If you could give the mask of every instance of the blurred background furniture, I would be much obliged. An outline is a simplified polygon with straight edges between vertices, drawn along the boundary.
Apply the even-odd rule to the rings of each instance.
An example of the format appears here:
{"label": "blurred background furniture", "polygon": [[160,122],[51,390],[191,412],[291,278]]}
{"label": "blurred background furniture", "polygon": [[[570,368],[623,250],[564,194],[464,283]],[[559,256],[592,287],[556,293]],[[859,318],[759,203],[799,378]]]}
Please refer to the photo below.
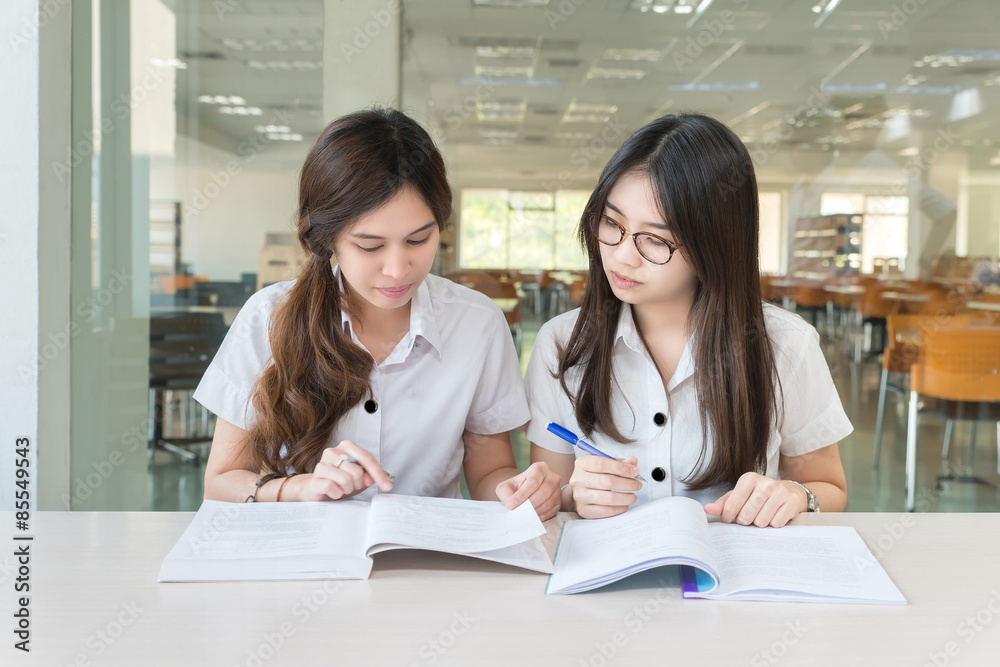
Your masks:
{"label": "blurred background furniture", "polygon": [[[149,438],[150,457],[155,449],[166,451],[186,461],[196,461],[199,455],[186,447],[194,444],[212,441],[211,423],[214,419],[207,410],[194,402],[192,395],[224,338],[227,328],[220,312],[187,312],[181,311],[150,316],[149,395],[151,422]],[[175,403],[179,414],[174,414]]]}

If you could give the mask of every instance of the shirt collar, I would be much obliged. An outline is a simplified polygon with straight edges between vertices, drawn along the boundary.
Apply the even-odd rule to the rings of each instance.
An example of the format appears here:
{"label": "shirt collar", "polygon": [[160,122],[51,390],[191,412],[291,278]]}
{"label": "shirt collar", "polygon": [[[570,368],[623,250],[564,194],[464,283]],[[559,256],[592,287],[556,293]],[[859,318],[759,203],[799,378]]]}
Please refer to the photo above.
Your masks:
{"label": "shirt collar", "polygon": [[[433,303],[427,277],[421,283],[411,299],[409,337],[411,341],[410,349],[412,349],[412,342],[419,336],[429,343],[441,356],[441,336],[433,310]],[[356,336],[350,316],[346,310],[341,310],[341,324],[344,330],[356,340]],[[342,276],[338,264],[333,270],[338,281],[338,286],[342,292],[344,288]]]}
{"label": "shirt collar", "polygon": [[[635,323],[631,306],[623,302],[620,309],[615,338],[615,345],[621,342],[634,352],[645,358],[657,373],[655,364],[646,347]],[[696,339],[696,333],[689,338],[675,371],[668,384],[667,390],[671,391],[682,382],[693,375],[694,369],[693,349]]]}

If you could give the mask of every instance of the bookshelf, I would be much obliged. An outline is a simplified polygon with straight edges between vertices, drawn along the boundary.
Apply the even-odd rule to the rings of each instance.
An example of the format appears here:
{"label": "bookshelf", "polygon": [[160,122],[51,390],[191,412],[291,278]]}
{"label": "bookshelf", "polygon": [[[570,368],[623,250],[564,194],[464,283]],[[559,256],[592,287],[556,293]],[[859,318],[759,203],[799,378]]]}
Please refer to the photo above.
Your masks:
{"label": "bookshelf", "polygon": [[833,276],[859,273],[861,266],[861,243],[863,216],[859,214],[836,214],[798,218],[792,244],[790,276],[807,280],[823,280]]}

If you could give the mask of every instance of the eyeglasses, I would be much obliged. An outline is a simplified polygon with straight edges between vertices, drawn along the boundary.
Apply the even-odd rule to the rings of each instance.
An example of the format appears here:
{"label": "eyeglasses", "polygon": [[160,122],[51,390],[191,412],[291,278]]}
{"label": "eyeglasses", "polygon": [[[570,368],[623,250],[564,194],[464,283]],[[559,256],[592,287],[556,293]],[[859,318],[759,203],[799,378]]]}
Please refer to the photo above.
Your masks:
{"label": "eyeglasses", "polygon": [[[643,258],[656,265],[663,265],[670,261],[675,251],[681,247],[680,245],[649,232],[637,232],[631,234],[633,240],[638,251]],[[610,246],[619,246],[627,235],[625,228],[616,220],[606,215],[589,213],[596,225],[597,238],[602,244]]]}

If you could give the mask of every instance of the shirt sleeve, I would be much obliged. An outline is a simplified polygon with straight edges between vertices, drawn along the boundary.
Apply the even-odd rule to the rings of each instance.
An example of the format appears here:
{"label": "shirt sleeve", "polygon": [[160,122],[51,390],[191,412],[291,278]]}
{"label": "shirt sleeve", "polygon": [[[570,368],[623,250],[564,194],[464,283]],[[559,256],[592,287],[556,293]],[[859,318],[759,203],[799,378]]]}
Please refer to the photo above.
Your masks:
{"label": "shirt sleeve", "polygon": [[530,421],[526,430],[527,440],[547,450],[562,454],[574,454],[573,446],[547,430],[548,423],[555,422],[576,433],[581,433],[569,398],[565,395],[557,377],[552,376],[558,367],[556,327],[547,322],[540,330],[534,344],[525,377],[525,387],[530,413]]}
{"label": "shirt sleeve", "polygon": [[244,430],[248,430],[256,420],[250,400],[256,382],[271,360],[268,332],[269,317],[271,310],[266,303],[262,303],[264,296],[259,291],[243,307],[237,315],[217,353],[202,378],[194,394],[194,399],[221,418]]}
{"label": "shirt sleeve", "polygon": [[818,333],[811,328],[800,337],[805,341],[795,349],[786,350],[787,358],[778,360],[785,370],[779,373],[783,403],[779,432],[781,436],[780,453],[786,456],[798,456],[814,451],[838,442],[853,431],[853,427],[844,410],[828,366],[821,349]]}
{"label": "shirt sleeve", "polygon": [[494,325],[474,396],[470,406],[465,426],[467,430],[483,435],[503,433],[522,427],[528,420],[529,414],[517,355],[507,322],[498,306],[492,316]]}

